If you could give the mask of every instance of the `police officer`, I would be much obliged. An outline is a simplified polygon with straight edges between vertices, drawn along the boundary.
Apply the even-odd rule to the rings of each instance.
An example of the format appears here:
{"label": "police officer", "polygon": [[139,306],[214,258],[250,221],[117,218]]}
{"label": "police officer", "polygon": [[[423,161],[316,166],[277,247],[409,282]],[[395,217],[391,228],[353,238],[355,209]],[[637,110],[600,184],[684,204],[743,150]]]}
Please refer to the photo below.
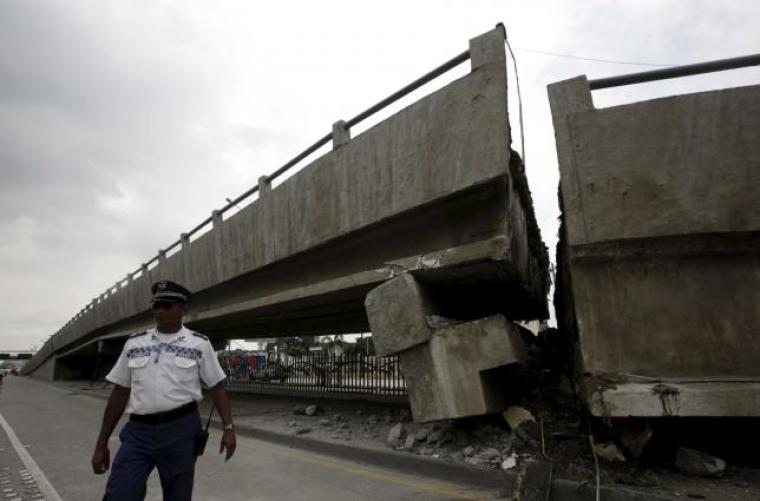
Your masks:
{"label": "police officer", "polygon": [[110,461],[109,438],[124,410],[131,416],[119,434],[121,445],[116,455],[103,499],[110,501],[135,501],[145,499],[147,479],[153,468],[158,467],[164,501],[191,500],[195,465],[194,446],[202,426],[196,403],[202,399],[201,384],[212,389],[214,403],[224,424],[219,453],[226,451],[225,462],[233,455],[236,445],[230,402],[224,386],[225,374],[219,364],[208,338],[184,327],[182,320],[192,294],[182,285],[163,279],[152,286],[152,305],[156,327],[130,336],[116,364],[106,377],[114,386],[106,407],[100,432],[91,461],[94,473],[103,474],[108,470]]}

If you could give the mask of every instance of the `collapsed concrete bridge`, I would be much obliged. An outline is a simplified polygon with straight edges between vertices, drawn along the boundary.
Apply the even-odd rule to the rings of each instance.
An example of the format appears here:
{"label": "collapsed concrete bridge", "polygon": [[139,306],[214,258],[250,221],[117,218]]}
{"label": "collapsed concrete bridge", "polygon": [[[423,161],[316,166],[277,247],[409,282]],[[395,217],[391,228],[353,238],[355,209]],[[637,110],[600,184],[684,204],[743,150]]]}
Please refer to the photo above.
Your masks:
{"label": "collapsed concrete bridge", "polygon": [[558,268],[555,304],[559,323],[573,345],[566,350],[577,355],[574,367],[591,414],[607,417],[712,416],[760,416],[760,267],[760,85],[676,96],[602,109],[594,108],[590,82],[583,76],[549,86],[561,177],[560,202],[563,213],[557,256]]}
{"label": "collapsed concrete bridge", "polygon": [[26,373],[43,379],[89,377],[97,354],[114,357],[127,335],[150,326],[152,317],[147,300],[151,283],[163,278],[181,282],[196,293],[187,325],[208,335],[217,344],[229,339],[368,331],[370,324],[383,353],[400,352],[410,386],[410,398],[417,421],[471,415],[499,409],[498,381],[488,380],[488,371],[522,359],[522,351],[511,320],[547,318],[548,256],[540,237],[521,160],[510,148],[503,27],[499,27],[470,41],[470,50],[455,61],[471,60],[471,72],[427,96],[356,137],[350,138],[350,129],[358,120],[336,123],[330,136],[334,148],[274,188],[270,182],[283,170],[260,180],[257,199],[227,219],[216,211],[206,233],[182,236],[176,253],[161,252],[155,260],[119,282],[83,309],[47,341],[25,368]]}

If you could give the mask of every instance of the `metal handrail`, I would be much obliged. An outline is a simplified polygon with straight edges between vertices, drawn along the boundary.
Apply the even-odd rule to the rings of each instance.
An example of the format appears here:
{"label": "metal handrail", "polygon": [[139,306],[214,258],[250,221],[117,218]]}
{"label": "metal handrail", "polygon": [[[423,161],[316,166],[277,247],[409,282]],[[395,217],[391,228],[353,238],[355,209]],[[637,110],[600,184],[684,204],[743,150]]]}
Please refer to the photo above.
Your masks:
{"label": "metal handrail", "polygon": [[671,68],[667,68],[597,79],[588,81],[591,90],[601,89],[680,77],[760,65],[760,53],[733,58],[709,61],[688,65],[676,66]]}
{"label": "metal handrail", "polygon": [[396,101],[412,92],[428,82],[468,60],[470,56],[469,50],[460,54],[414,81],[400,90],[359,114],[345,123],[349,128],[357,124]]}
{"label": "metal handrail", "polygon": [[[352,118],[346,122],[346,129],[354,126],[424,85],[441,75],[470,59],[470,53],[468,49],[444,63]],[[271,182],[333,139],[332,132],[323,137],[283,165],[265,178],[266,182]],[[186,233],[182,234],[181,238],[162,250],[148,261],[142,264],[140,268],[128,275],[133,275],[141,271],[159,260],[160,256],[172,250],[182,244],[183,239],[188,239],[214,220],[213,216],[210,216]],[[216,210],[211,214],[223,214],[240,202],[258,192],[260,186],[256,185],[234,199],[220,209]],[[83,311],[88,310],[93,300]],[[52,336],[60,334],[61,330]]]}

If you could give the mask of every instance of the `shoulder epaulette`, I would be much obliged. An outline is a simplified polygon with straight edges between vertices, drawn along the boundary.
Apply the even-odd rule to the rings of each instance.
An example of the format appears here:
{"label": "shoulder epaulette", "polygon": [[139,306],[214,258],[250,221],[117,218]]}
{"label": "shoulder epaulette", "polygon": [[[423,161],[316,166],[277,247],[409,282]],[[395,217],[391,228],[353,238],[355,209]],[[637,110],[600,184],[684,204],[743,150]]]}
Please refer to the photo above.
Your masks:
{"label": "shoulder epaulette", "polygon": [[129,339],[136,338],[144,335],[147,334],[147,331],[143,331],[135,333],[134,333],[128,336]]}
{"label": "shoulder epaulette", "polygon": [[193,335],[201,338],[207,341],[210,339],[206,336],[199,333],[193,331],[192,333]]}

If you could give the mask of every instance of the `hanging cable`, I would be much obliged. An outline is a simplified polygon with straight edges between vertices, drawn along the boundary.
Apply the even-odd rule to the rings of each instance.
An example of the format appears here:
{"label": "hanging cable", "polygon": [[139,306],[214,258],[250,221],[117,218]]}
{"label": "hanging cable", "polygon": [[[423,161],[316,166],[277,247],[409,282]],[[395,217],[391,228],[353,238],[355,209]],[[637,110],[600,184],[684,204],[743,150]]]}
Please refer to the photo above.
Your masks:
{"label": "hanging cable", "polygon": [[600,472],[599,463],[592,431],[590,421],[588,421],[588,439],[593,457],[594,461],[595,469],[595,501],[600,501]]}
{"label": "hanging cable", "polygon": [[517,89],[519,118],[521,141],[521,150],[523,166],[527,164],[526,160],[525,141],[523,115],[523,111],[521,95],[519,78],[516,59],[513,51],[508,40],[507,31],[505,25],[502,23],[498,23],[497,26],[501,26],[504,31],[505,38],[505,42],[511,57],[515,74],[515,78]]}

